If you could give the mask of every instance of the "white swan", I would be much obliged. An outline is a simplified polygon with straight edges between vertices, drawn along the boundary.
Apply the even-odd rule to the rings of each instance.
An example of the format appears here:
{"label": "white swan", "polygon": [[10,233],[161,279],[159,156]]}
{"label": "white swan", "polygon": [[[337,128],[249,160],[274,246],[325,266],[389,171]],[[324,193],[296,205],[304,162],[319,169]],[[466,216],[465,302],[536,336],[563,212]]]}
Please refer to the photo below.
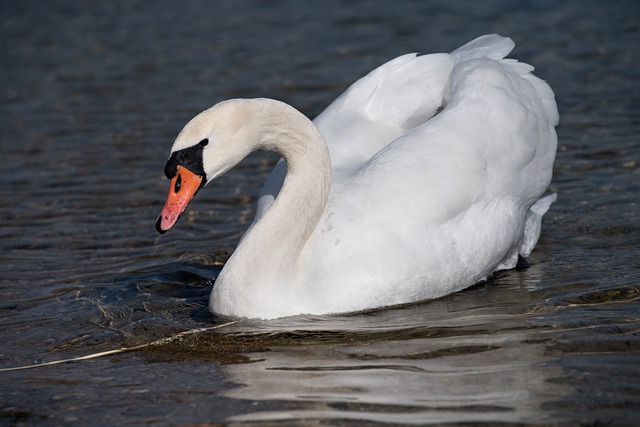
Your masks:
{"label": "white swan", "polygon": [[210,311],[223,315],[256,318],[274,318],[293,315],[350,312],[436,298],[475,284],[497,270],[515,267],[519,255],[528,256],[539,239],[541,218],[555,199],[555,194],[541,198],[551,179],[557,143],[555,130],[558,114],[553,92],[547,84],[532,74],[533,66],[504,58],[515,46],[510,39],[487,34],[448,54],[404,55],[386,63],[354,84],[312,122],[291,106],[269,99],[239,99],[222,102],[200,113],[185,126],[176,139],[165,172],[171,183],[168,199],[156,225],[161,234],[173,226],[197,190],[224,173],[254,150],[273,150],[282,156],[262,191],[255,220],[217,278],[211,296]]}

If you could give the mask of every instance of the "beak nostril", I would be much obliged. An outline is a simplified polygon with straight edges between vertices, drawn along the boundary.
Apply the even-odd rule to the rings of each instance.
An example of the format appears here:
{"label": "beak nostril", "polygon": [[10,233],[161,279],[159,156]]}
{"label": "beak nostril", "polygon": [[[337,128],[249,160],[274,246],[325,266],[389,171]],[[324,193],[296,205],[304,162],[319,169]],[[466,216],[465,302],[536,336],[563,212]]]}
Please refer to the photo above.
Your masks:
{"label": "beak nostril", "polygon": [[180,174],[177,174],[176,181],[174,187],[174,192],[177,193],[181,190],[182,179]]}

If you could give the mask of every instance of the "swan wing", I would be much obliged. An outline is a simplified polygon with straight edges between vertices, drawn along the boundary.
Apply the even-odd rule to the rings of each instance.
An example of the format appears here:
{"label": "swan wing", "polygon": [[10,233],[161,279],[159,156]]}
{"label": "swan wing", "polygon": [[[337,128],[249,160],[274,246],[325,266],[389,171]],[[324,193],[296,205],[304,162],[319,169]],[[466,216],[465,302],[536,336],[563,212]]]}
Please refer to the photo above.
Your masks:
{"label": "swan wing", "polygon": [[527,255],[538,240],[540,218],[556,197],[540,198],[550,183],[557,142],[554,126],[559,122],[553,93],[547,84],[532,74],[533,67],[512,59],[502,59],[514,45],[510,40],[496,36],[486,36],[453,52],[455,60],[450,76],[447,107],[439,114],[394,140],[353,173],[336,176],[323,222],[315,234],[309,255],[322,253],[334,269],[352,280],[355,293],[359,283],[404,286],[397,292],[373,288],[367,293],[383,300],[369,302],[375,304],[399,303],[437,297],[473,284],[500,268],[513,268],[519,253]]}
{"label": "swan wing", "polygon": [[[528,209],[540,198],[550,183],[557,144],[555,126],[558,122],[558,114],[553,92],[546,83],[532,74],[533,67],[512,59],[501,59],[513,46],[512,40],[496,36],[484,36],[455,51],[456,62],[451,72],[449,102],[444,111],[390,143],[363,165],[345,186],[347,191],[360,194],[361,198],[370,200],[370,214],[380,210],[379,206],[389,205],[401,211],[407,204],[422,212],[422,218],[428,221],[447,220],[468,209],[476,202],[488,202],[501,197],[515,197]],[[480,53],[476,55],[466,47],[476,47]]]}
{"label": "swan wing", "polygon": [[414,53],[398,57],[384,64],[357,81],[322,112],[314,121],[329,147],[333,169],[352,168],[360,166],[388,144],[419,124],[434,116],[443,103],[443,96],[453,63],[450,54],[434,54],[419,56]]}
{"label": "swan wing", "polygon": [[[375,69],[354,83],[322,112],[314,121],[329,149],[333,171],[358,168],[388,144],[435,114],[443,105],[443,96],[454,61],[449,54],[433,54],[421,56],[414,53],[400,56]],[[258,204],[258,217],[262,216],[272,203],[282,184],[286,171],[286,165],[280,160],[270,175],[261,192]]]}
{"label": "swan wing", "polygon": [[484,57],[494,59],[502,59],[514,48],[513,40],[497,35],[487,35],[478,38],[457,49],[450,54],[444,53],[421,55],[414,53],[400,56],[382,65],[357,81],[323,111],[314,121],[329,147],[334,169],[359,166],[391,142],[432,117],[448,102],[449,81],[453,64],[458,61]]}

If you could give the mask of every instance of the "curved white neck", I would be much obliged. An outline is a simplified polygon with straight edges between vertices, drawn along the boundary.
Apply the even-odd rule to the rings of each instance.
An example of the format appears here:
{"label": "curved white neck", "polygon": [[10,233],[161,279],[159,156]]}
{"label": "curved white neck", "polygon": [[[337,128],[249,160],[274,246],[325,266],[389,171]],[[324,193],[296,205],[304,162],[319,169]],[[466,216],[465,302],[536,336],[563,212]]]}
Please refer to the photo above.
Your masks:
{"label": "curved white neck", "polygon": [[261,307],[286,304],[285,299],[295,298],[296,290],[297,261],[309,238],[317,226],[326,206],[331,183],[331,167],[329,153],[323,138],[310,120],[293,108],[280,102],[268,100],[252,100],[257,106],[250,116],[252,130],[246,135],[257,148],[276,152],[284,158],[287,166],[287,173],[280,192],[266,213],[254,221],[216,281],[210,306],[216,313],[242,315],[236,309],[241,306],[248,316],[260,315]]}

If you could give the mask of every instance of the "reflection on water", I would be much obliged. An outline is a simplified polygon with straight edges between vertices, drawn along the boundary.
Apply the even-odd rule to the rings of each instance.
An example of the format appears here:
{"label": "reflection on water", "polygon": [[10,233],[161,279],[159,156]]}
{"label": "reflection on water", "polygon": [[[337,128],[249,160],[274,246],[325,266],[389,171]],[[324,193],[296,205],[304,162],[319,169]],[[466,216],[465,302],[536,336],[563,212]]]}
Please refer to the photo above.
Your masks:
{"label": "reflection on water", "polygon": [[[567,387],[550,384],[548,379],[560,375],[560,367],[546,367],[543,347],[539,345],[521,346],[502,337],[487,340],[487,335],[473,338],[415,338],[407,342],[364,343],[335,349],[324,347],[316,351],[302,346],[291,349],[272,351],[257,363],[225,366],[222,371],[235,382],[247,385],[224,394],[232,397],[257,401],[276,400],[309,402],[295,411],[284,414],[279,411],[261,411],[235,416],[233,420],[261,420],[331,418],[352,419],[396,423],[444,422],[538,420],[541,406],[552,397],[567,392]],[[261,354],[252,355],[258,359]]]}
{"label": "reflection on water", "polygon": [[[350,319],[357,326],[362,326],[362,331],[352,331],[339,339],[330,335],[312,334],[311,338],[301,335],[304,343],[247,354],[253,363],[226,365],[221,369],[231,380],[244,386],[225,392],[227,396],[255,401],[281,400],[305,402],[292,413],[261,409],[232,418],[238,421],[247,420],[316,419],[337,418],[396,423],[537,420],[543,404],[570,391],[568,386],[551,384],[550,379],[560,376],[562,369],[552,363],[554,359],[545,355],[545,339],[532,340],[532,334],[511,316],[491,316],[486,310],[456,313],[462,318],[438,319],[421,315],[427,307],[400,310],[404,320],[411,319],[412,326],[386,328],[377,324],[380,319],[386,325],[384,313],[376,314],[376,325],[360,325],[359,319]],[[435,307],[433,312],[443,314],[443,307]],[[504,323],[513,323],[510,329]]]}
{"label": "reflection on water", "polygon": [[[1,61],[7,65],[0,74],[2,178],[0,189],[0,260],[0,369],[34,364],[162,341],[135,351],[84,361],[21,371],[0,372],[0,425],[121,425],[236,424],[267,425],[472,423],[593,424],[633,425],[640,416],[640,262],[640,223],[637,195],[639,172],[638,9],[634,1],[540,2],[515,6],[512,2],[356,2],[336,0],[318,6],[308,2],[254,3],[194,1],[179,5],[124,1],[79,6],[70,2],[4,2],[0,7]],[[152,228],[167,190],[162,171],[171,141],[189,118],[215,102],[228,97],[269,96],[284,100],[313,117],[354,79],[393,56],[410,51],[450,50],[479,35],[492,32],[513,36],[517,44],[514,55],[533,64],[556,91],[561,115],[560,145],[552,189],[560,196],[544,220],[542,237],[526,271],[501,273],[486,283],[433,302],[345,316],[297,317],[266,322],[244,320],[220,329],[178,336],[180,332],[220,325],[229,320],[211,316],[206,308],[213,280],[253,217],[255,196],[277,158],[259,153],[200,193],[176,230],[160,238]]]}

